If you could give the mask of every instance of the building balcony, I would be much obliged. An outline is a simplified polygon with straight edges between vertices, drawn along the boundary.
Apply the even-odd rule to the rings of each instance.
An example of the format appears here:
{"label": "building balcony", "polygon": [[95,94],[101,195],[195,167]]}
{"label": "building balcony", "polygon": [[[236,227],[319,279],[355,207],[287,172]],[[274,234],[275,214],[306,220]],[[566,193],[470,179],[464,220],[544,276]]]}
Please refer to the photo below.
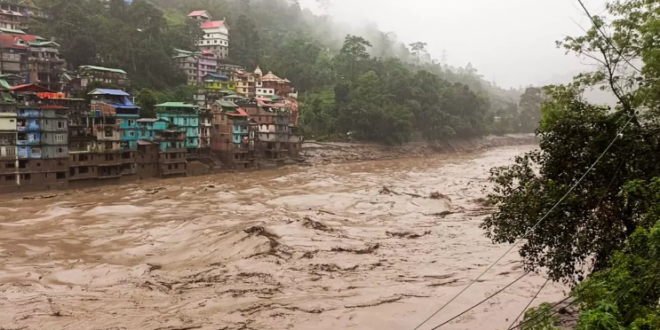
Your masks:
{"label": "building balcony", "polygon": [[17,139],[16,144],[20,146],[31,145],[38,145],[42,144],[42,141],[40,140],[18,140]]}
{"label": "building balcony", "polygon": [[161,153],[185,153],[187,152],[187,148],[183,147],[185,148],[167,148],[161,149]]}
{"label": "building balcony", "polygon": [[22,126],[20,126],[16,128],[18,132],[39,132],[41,131],[41,127],[37,126],[32,126],[28,127]]}
{"label": "building balcony", "polygon": [[39,110],[29,110],[19,109],[19,110],[16,115],[17,118],[40,118],[41,116],[41,111]]}
{"label": "building balcony", "polygon": [[96,172],[89,172],[84,174],[76,173],[74,176],[70,175],[68,179],[70,181],[90,180],[99,178],[99,174]]}
{"label": "building balcony", "polygon": [[185,158],[173,158],[175,159],[170,158],[168,159],[161,159],[160,158],[159,163],[164,164],[174,164],[187,163],[187,159]]}

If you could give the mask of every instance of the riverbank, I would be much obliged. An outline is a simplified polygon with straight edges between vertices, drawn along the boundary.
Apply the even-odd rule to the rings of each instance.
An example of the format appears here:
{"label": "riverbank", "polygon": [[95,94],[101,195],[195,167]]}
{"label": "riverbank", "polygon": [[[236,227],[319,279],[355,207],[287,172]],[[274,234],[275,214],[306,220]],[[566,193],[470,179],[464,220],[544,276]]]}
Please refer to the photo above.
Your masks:
{"label": "riverbank", "polygon": [[421,142],[411,143],[399,146],[390,146],[372,143],[354,143],[316,142],[312,141],[304,143],[302,153],[305,164],[314,165],[322,165],[326,164],[393,159],[416,157],[426,157],[439,154],[462,152],[469,152],[507,146],[532,145],[538,144],[538,138],[532,134],[513,134],[502,136],[490,136],[467,139],[457,139],[439,143]]}

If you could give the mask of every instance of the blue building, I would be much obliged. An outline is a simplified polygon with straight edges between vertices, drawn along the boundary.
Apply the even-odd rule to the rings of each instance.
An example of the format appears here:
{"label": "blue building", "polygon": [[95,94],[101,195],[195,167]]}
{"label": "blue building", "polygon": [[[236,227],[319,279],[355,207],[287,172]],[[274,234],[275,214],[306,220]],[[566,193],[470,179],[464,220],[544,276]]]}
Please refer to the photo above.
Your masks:
{"label": "blue building", "polygon": [[158,119],[165,120],[171,124],[171,128],[180,130],[186,133],[186,147],[191,153],[196,152],[199,147],[200,132],[199,125],[199,107],[193,105],[180,102],[168,102],[162,104],[156,105],[156,108]]}
{"label": "blue building", "polygon": [[129,175],[137,173],[136,155],[138,150],[139,130],[138,126],[139,114],[139,107],[132,103],[129,94],[121,90],[98,88],[88,94],[92,97],[91,108],[96,117],[115,117],[117,121],[121,144],[122,175]]}

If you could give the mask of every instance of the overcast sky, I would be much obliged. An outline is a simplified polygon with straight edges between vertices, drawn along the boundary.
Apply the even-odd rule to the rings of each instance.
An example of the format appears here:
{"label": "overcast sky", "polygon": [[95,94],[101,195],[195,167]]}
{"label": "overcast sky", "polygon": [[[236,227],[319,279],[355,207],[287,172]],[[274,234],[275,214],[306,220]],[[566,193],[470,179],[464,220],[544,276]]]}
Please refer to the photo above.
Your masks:
{"label": "overcast sky", "polygon": [[[565,55],[563,51],[555,47],[555,41],[569,35],[575,36],[584,33],[577,24],[587,28],[590,22],[580,9],[578,0],[365,0],[330,0],[329,14],[341,21],[357,24],[369,21],[377,24],[382,31],[396,33],[401,41],[408,43],[419,41],[427,42],[430,53],[436,58],[441,58],[444,49],[447,53],[448,63],[455,66],[464,66],[470,61],[489,82],[495,79],[498,85],[505,87],[515,87],[541,84],[569,78],[573,74],[586,68],[573,54]],[[583,0],[593,15],[604,12],[605,0]],[[300,0],[301,5],[317,12],[316,0]]]}

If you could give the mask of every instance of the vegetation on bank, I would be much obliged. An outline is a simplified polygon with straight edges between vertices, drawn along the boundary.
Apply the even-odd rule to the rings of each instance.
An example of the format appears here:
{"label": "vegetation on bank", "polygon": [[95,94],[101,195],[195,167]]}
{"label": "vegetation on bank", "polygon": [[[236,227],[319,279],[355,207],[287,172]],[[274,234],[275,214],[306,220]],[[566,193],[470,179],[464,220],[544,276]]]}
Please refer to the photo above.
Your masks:
{"label": "vegetation on bank", "polygon": [[334,22],[330,17],[314,15],[294,1],[280,0],[136,0],[129,6],[123,0],[99,1],[74,0],[36,0],[37,4],[49,14],[49,20],[33,19],[31,33],[54,38],[62,45],[61,51],[72,69],[84,63],[122,68],[128,72],[140,105],[147,108],[144,112],[148,116],[155,97],[158,101],[191,101],[195,90],[181,87],[187,79],[172,62],[173,48],[192,49],[203,32],[185,16],[193,10],[206,9],[216,19],[225,18],[230,29],[230,59],[252,71],[258,64],[266,72],[271,71],[289,79],[300,92],[301,110],[301,128],[308,138],[347,138],[349,131],[351,138],[393,144],[418,139],[440,141],[450,138],[521,132],[533,132],[540,116],[540,89],[528,89],[519,105],[521,91],[502,89],[484,80],[470,64],[463,68],[452,67],[431,59],[422,41],[407,45],[398,41],[394,33],[384,33],[369,25],[358,32]]}
{"label": "vegetation on bank", "polygon": [[[570,37],[558,42],[559,46],[597,64],[597,70],[577,76],[572,83],[564,86],[551,86],[543,89],[547,97],[542,107],[542,122],[539,129],[540,149],[517,158],[514,165],[493,169],[491,179],[495,187],[490,199],[498,210],[481,225],[497,243],[511,243],[523,238],[520,251],[526,269],[531,271],[546,270],[553,280],[566,282],[574,286],[573,295],[580,312],[577,329],[602,330],[641,330],[660,329],[660,123],[659,119],[660,61],[657,39],[660,29],[660,0],[627,0],[610,2],[607,6],[607,21],[602,17],[594,17],[594,25],[582,36]],[[558,321],[548,309],[548,304],[527,313],[527,323],[521,328],[530,330],[555,329]],[[614,94],[620,102],[613,108],[586,102],[582,96],[585,88],[600,87]],[[537,312],[547,315],[535,320]]]}

